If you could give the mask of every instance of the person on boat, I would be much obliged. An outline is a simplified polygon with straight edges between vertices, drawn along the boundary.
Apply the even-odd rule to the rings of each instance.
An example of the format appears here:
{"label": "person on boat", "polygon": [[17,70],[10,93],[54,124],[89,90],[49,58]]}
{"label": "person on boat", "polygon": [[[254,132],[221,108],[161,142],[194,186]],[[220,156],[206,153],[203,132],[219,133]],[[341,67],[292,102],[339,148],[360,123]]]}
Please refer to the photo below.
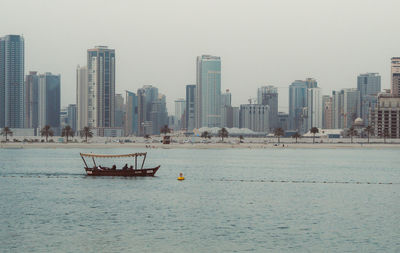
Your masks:
{"label": "person on boat", "polygon": [[100,165],[96,168],[99,170],[102,170],[102,167]]}
{"label": "person on boat", "polygon": [[128,164],[125,164],[122,169],[123,170],[129,169],[128,168]]}
{"label": "person on boat", "polygon": [[113,165],[111,169],[114,170],[116,170],[116,165]]}
{"label": "person on boat", "polygon": [[129,168],[129,170],[133,170],[133,166],[131,165]]}

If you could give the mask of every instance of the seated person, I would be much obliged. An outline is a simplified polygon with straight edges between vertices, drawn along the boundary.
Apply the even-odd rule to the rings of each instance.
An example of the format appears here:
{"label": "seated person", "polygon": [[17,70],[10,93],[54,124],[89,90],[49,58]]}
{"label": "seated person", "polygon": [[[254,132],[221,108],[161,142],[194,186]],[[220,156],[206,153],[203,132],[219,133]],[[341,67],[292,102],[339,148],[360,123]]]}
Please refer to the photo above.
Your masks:
{"label": "seated person", "polygon": [[128,169],[128,165],[126,164],[125,164],[122,169],[123,170],[124,170]]}
{"label": "seated person", "polygon": [[113,165],[111,169],[114,170],[116,170],[116,165]]}
{"label": "seated person", "polygon": [[133,170],[133,166],[132,165],[128,168],[131,170]]}

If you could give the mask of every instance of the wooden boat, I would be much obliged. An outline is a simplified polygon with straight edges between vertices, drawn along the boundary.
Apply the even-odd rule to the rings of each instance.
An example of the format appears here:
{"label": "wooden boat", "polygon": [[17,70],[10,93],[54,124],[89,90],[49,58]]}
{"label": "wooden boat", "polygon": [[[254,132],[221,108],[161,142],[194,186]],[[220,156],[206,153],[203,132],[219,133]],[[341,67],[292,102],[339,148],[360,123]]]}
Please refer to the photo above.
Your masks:
{"label": "wooden boat", "polygon": [[[152,168],[143,168],[146,159],[147,153],[137,153],[117,155],[90,154],[84,153],[79,153],[83,161],[85,166],[85,170],[88,176],[112,176],[135,177],[143,177],[154,176],[160,167],[160,165],[156,167]],[[133,164],[130,168],[125,167],[118,170],[115,165],[111,168],[103,167],[100,165],[96,164],[95,158],[126,158],[131,157],[135,159],[135,163],[133,168]],[[90,158],[93,162],[94,167],[89,167],[85,158]],[[138,168],[138,157],[143,157],[140,169]]]}

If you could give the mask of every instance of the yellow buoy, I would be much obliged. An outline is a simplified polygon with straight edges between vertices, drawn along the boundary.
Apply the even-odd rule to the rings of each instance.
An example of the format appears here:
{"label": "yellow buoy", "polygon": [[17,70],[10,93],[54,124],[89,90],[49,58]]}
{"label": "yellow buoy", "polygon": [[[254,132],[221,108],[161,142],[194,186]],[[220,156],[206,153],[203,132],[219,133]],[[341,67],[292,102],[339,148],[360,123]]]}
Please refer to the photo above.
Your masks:
{"label": "yellow buoy", "polygon": [[178,178],[176,178],[180,181],[184,180],[186,178],[183,177],[183,173],[180,173]]}

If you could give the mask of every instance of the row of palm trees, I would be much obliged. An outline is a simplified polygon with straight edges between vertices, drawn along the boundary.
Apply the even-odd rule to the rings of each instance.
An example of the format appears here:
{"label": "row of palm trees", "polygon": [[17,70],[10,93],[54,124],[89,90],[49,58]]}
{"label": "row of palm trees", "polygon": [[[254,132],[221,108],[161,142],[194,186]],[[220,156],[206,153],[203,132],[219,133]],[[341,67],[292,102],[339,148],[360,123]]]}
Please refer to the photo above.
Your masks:
{"label": "row of palm trees", "polygon": [[[347,130],[347,134],[351,139],[351,143],[353,143],[353,137],[358,135],[358,131],[352,126]],[[368,143],[370,143],[370,137],[374,132],[374,130],[372,126],[368,126],[362,130],[366,133],[368,139]],[[278,139],[278,143],[280,143],[280,137],[285,135],[284,134],[284,130],[282,128],[278,128],[274,130],[274,136],[279,138]],[[309,132],[313,134],[313,143],[315,143],[315,136],[318,132],[319,134],[319,129],[316,127],[312,127]],[[382,136],[384,139],[385,144],[386,142],[386,138],[390,136],[389,133],[388,129],[384,129]],[[292,135],[292,138],[296,138],[296,144],[298,139],[302,137],[300,133],[298,132],[297,132]]]}
{"label": "row of palm trees", "polygon": [[[48,137],[50,137],[54,136],[54,132],[49,125],[45,125],[40,131],[41,136],[46,138],[46,142],[48,142]],[[61,137],[66,137],[66,141],[68,144],[69,138],[70,137],[74,137],[74,132],[72,128],[68,125],[62,129]],[[84,127],[82,131],[80,131],[80,135],[83,139],[84,136],[87,143],[89,137],[90,138],[93,137],[93,133],[90,128],[91,127]],[[8,142],[8,136],[12,136],[14,134],[13,133],[9,127],[4,127],[1,132],[0,134],[4,136],[5,136],[6,142]]]}

